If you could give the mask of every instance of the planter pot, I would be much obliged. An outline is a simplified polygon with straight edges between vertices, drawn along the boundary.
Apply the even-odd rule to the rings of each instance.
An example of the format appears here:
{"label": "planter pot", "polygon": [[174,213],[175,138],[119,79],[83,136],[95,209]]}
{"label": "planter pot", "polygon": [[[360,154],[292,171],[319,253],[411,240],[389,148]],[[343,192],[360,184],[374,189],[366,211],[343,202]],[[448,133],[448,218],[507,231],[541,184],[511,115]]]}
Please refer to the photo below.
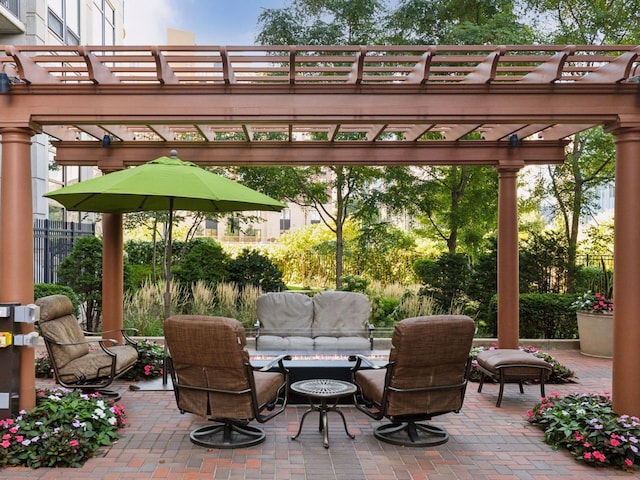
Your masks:
{"label": "planter pot", "polygon": [[597,313],[577,312],[577,318],[581,353],[585,355],[604,358],[612,358],[613,354],[613,314],[609,313]]}

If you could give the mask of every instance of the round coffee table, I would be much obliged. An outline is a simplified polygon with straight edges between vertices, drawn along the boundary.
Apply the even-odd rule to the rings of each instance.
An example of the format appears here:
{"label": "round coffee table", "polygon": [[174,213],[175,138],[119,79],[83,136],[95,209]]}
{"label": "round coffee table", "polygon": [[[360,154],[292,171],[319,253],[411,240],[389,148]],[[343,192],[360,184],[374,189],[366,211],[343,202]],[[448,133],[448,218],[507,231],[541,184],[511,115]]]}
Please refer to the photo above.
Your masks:
{"label": "round coffee table", "polygon": [[[315,411],[319,412],[319,431],[323,431],[323,446],[329,449],[328,424],[327,413],[331,411],[336,412],[341,416],[346,434],[352,439],[356,437],[348,431],[346,420],[343,414],[337,405],[339,399],[355,393],[357,389],[355,385],[346,381],[327,379],[311,379],[309,380],[304,380],[293,383],[290,387],[292,391],[305,397],[309,400],[310,408],[303,414],[297,434],[291,438],[294,440],[300,435],[306,416],[310,413]],[[329,399],[333,401],[331,404],[328,403]],[[319,404],[314,403],[314,401],[319,402]]]}

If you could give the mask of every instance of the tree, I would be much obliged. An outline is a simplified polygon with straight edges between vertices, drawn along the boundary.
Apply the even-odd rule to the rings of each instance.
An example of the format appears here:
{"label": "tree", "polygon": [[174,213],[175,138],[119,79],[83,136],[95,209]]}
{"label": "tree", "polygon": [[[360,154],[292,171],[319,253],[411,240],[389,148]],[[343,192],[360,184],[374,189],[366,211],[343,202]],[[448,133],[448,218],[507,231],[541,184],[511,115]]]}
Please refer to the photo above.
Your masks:
{"label": "tree", "polygon": [[[577,243],[581,221],[592,213],[598,188],[614,180],[615,148],[612,136],[604,133],[600,127],[574,135],[566,160],[563,165],[549,167],[548,191],[553,197],[555,210],[568,244],[569,265],[568,290],[573,291],[575,279]],[[552,43],[582,45],[589,44],[636,44],[640,36],[640,23],[628,19],[636,18],[640,5],[640,0],[630,0],[622,2],[610,0],[592,2],[585,0],[528,0],[528,6],[533,9],[534,16],[546,19],[548,25],[552,25],[544,40]]]}
{"label": "tree", "polygon": [[355,213],[359,196],[372,184],[380,172],[373,168],[335,165],[326,167],[262,167],[242,168],[238,170],[245,185],[255,188],[259,187],[269,195],[308,208],[316,209],[322,221],[335,235],[336,240],[335,253],[335,264],[336,288],[340,287],[343,274],[344,226],[349,216]]}
{"label": "tree", "polygon": [[[467,166],[433,167],[387,168],[385,176],[385,192],[374,194],[375,200],[397,212],[404,211],[422,221],[424,234],[442,244],[451,255],[460,249],[474,258],[481,250],[488,234],[495,232],[497,218],[497,173],[488,167]],[[533,38],[532,30],[520,20],[514,11],[514,3],[510,0],[478,0],[471,2],[460,0],[439,1],[433,0],[401,0],[386,22],[387,39],[392,43],[439,44],[508,44],[525,42]],[[437,132],[427,132],[422,140],[442,138],[444,134]]]}
{"label": "tree", "polygon": [[567,287],[569,291],[573,291],[575,275],[579,233],[581,220],[593,214],[593,210],[597,200],[597,191],[600,186],[613,181],[615,166],[615,148],[612,136],[604,133],[601,128],[596,128],[575,135],[565,163],[558,165],[548,165],[548,191],[554,201],[554,212],[560,220],[565,240],[567,245],[568,267]]}
{"label": "tree", "polygon": [[256,39],[257,43],[264,45],[361,45],[375,43],[381,32],[380,26],[385,13],[384,2],[377,0],[293,0],[287,7],[280,9],[265,9],[258,18],[260,29]]}
{"label": "tree", "polygon": [[385,182],[385,190],[374,194],[374,200],[397,212],[404,211],[422,220],[423,227],[421,231],[428,237],[443,243],[449,253],[455,254],[461,242],[464,250],[473,256],[481,246],[487,234],[495,231],[497,214],[497,173],[488,167],[468,166],[459,167],[392,167],[386,169]]}
{"label": "tree", "polygon": [[[260,30],[256,42],[265,45],[347,45],[375,43],[382,35],[381,22],[386,12],[382,0],[293,0],[287,7],[280,9],[265,9],[258,19]],[[297,168],[292,167],[244,170],[243,179],[248,185],[261,186],[264,192],[274,197],[316,210],[324,224],[334,232],[336,237],[335,260],[336,287],[340,288],[343,266],[343,230],[345,222],[352,212],[357,196],[376,178],[376,170],[371,168],[334,165],[329,167],[317,167]]]}
{"label": "tree", "polygon": [[476,0],[472,2],[465,0],[401,0],[396,8],[387,18],[385,31],[389,32],[387,36],[388,43],[397,44],[465,44],[470,45],[493,44],[517,44],[530,43],[533,39],[533,33],[530,27],[520,20],[514,10],[514,2],[510,0]]}

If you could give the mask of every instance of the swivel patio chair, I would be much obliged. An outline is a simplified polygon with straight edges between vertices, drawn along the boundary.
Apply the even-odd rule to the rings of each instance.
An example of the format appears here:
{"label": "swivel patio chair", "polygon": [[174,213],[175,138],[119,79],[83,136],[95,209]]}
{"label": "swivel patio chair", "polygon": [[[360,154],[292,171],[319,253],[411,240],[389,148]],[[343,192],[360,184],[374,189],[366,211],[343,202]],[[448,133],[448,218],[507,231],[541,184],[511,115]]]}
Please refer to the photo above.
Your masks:
{"label": "swivel patio chair", "polygon": [[375,420],[388,419],[392,422],[373,429],[375,437],[387,443],[405,446],[434,446],[448,442],[449,436],[444,428],[419,421],[430,420],[435,416],[451,412],[459,412],[462,407],[471,366],[470,352],[475,329],[474,321],[466,316],[440,315],[404,319],[396,324],[392,339],[392,346],[387,364],[382,367],[376,366],[360,355],[349,357],[357,362],[352,370],[353,381],[359,389],[353,397],[357,408]]}
{"label": "swivel patio chair", "polygon": [[123,335],[125,345],[118,345],[116,340],[86,337],[91,332],[84,332],[74,314],[72,303],[68,297],[59,294],[38,298],[35,303],[40,306],[40,317],[36,325],[44,341],[57,383],[67,388],[78,389],[87,392],[99,392],[103,395],[116,399],[120,396],[117,392],[107,389],[113,381],[134,367],[138,359],[136,343],[124,330],[116,330]]}
{"label": "swivel patio chair", "polygon": [[232,318],[189,315],[176,315],[164,320],[164,332],[169,354],[167,361],[173,385],[177,405],[181,413],[188,412],[210,420],[215,423],[198,428],[190,432],[190,439],[194,444],[211,448],[236,448],[257,445],[265,440],[266,435],[263,429],[248,424],[253,419],[262,424],[284,411],[288,396],[288,373],[282,361],[291,358],[283,354],[259,370],[251,365],[246,345],[245,329],[240,322]]}

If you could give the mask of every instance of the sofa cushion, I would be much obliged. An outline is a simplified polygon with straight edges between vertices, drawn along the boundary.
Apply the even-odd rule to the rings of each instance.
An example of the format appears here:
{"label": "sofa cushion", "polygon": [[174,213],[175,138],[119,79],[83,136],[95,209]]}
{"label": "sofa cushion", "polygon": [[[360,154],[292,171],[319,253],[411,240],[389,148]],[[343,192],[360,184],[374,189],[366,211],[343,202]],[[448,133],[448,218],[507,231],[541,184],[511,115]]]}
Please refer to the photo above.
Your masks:
{"label": "sofa cushion", "polygon": [[257,342],[256,346],[261,350],[286,351],[310,351],[314,349],[314,341],[311,337],[289,336],[284,337],[271,335],[261,335],[257,338]]}
{"label": "sofa cushion", "polygon": [[313,338],[315,350],[332,350],[336,351],[340,350],[361,351],[365,351],[370,349],[371,345],[368,339],[363,337],[358,336],[330,337],[321,336]]}
{"label": "sofa cushion", "polygon": [[[289,292],[272,292],[261,295],[257,300],[256,306],[258,319],[261,325],[261,332],[260,341],[265,334],[283,337],[293,336],[298,337],[311,337],[313,316],[313,306],[311,298],[304,294]],[[265,348],[261,344],[260,348]]]}
{"label": "sofa cushion", "polygon": [[313,309],[314,315],[312,337],[351,337],[358,336],[368,338],[366,324],[370,318],[371,306],[366,295],[354,292],[332,291],[325,291],[314,295],[313,300]]}

